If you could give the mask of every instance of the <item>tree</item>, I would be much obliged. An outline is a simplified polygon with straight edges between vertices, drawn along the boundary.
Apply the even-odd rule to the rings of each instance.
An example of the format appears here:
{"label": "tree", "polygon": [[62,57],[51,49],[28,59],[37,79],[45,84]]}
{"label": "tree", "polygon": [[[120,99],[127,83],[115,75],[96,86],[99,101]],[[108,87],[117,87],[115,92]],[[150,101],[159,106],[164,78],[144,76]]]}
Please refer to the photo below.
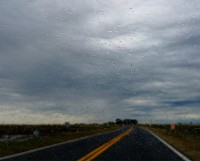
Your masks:
{"label": "tree", "polygon": [[122,120],[118,118],[117,120],[116,118],[116,124],[122,124],[124,122]]}

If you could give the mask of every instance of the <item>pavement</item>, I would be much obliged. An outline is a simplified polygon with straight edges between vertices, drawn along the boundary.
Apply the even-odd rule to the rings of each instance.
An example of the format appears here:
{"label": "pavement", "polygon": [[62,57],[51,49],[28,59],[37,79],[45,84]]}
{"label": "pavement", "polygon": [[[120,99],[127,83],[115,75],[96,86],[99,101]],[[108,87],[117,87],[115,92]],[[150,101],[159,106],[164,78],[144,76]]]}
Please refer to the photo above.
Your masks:
{"label": "pavement", "polygon": [[188,160],[184,155],[178,155],[181,153],[178,153],[164,143],[158,138],[145,129],[138,127],[124,127],[124,128],[117,130],[84,138],[71,141],[57,145],[44,148],[12,156],[13,157],[0,158],[0,160],[7,161],[56,161],[77,160],[81,161],[92,160],[122,160],[143,161],[147,160],[170,161],[177,161]]}

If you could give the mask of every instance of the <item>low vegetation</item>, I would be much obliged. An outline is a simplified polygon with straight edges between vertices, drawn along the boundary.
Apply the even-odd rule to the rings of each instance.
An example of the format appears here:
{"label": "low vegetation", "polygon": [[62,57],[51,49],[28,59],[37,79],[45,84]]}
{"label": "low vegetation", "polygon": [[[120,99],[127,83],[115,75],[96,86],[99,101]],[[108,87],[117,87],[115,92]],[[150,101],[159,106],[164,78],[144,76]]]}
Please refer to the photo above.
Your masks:
{"label": "low vegetation", "polygon": [[142,126],[154,132],[154,133],[162,138],[174,147],[187,156],[193,160],[200,161],[200,125],[184,124],[177,124],[176,126],[175,124],[175,129],[173,130],[170,129],[170,125],[140,125]]}
{"label": "low vegetation", "polygon": [[31,138],[27,140],[22,140],[8,141],[0,142],[0,157],[1,157],[21,152],[46,146],[78,138],[90,135],[104,132],[120,128],[120,125],[98,124],[77,124],[67,127],[63,125],[0,125],[0,136],[7,135],[15,135],[19,134],[28,135],[33,135],[33,134],[35,130],[39,131],[39,136],[36,136]]}

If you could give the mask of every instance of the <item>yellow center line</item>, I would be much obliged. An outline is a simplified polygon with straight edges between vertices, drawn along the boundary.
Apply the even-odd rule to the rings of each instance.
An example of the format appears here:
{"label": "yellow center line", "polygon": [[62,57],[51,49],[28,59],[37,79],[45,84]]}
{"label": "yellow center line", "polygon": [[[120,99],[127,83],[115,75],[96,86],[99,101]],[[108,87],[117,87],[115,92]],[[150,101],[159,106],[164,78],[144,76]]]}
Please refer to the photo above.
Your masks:
{"label": "yellow center line", "polygon": [[80,161],[90,161],[97,157],[98,156],[114,144],[120,140],[125,136],[131,131],[132,131],[132,128],[130,128],[130,129],[119,135],[111,140],[107,142],[101,146],[92,151],[83,157],[77,160]]}

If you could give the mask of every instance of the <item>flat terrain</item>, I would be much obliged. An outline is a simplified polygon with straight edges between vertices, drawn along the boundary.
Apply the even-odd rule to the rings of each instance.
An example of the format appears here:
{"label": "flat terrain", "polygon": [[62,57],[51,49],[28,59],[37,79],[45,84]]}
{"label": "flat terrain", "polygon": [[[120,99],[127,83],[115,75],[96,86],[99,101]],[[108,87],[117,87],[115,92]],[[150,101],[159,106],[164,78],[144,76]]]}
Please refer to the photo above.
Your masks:
{"label": "flat terrain", "polygon": [[160,160],[158,161],[165,160],[175,160],[179,161],[184,160],[171,150],[164,144],[150,133],[143,128],[135,127],[125,127],[118,130],[101,134],[83,139],[78,139],[80,140],[73,141],[56,146],[17,156],[12,158],[4,159],[6,161],[19,160],[23,160],[23,161],[27,160],[31,161],[32,160],[39,160],[37,161],[46,160],[54,161],[63,160],[122,160]]}
{"label": "flat terrain", "polygon": [[[90,135],[96,134],[112,130],[120,128],[121,126],[112,125],[104,124],[77,124],[73,125],[70,125],[72,126],[66,128],[64,125],[0,125],[0,137],[4,139],[5,136],[9,137],[14,135],[19,136],[19,135],[28,136],[23,138],[17,139],[7,139],[7,141],[3,141],[3,139],[0,142],[0,157],[1,157],[26,151],[58,143]],[[39,136],[34,136],[33,134],[35,130],[39,131],[40,132]]]}
{"label": "flat terrain", "polygon": [[166,141],[171,145],[186,155],[193,160],[200,161],[200,125],[184,124],[179,124],[175,125],[175,130],[170,130],[170,125],[143,125],[143,127],[147,128],[152,131]]}

